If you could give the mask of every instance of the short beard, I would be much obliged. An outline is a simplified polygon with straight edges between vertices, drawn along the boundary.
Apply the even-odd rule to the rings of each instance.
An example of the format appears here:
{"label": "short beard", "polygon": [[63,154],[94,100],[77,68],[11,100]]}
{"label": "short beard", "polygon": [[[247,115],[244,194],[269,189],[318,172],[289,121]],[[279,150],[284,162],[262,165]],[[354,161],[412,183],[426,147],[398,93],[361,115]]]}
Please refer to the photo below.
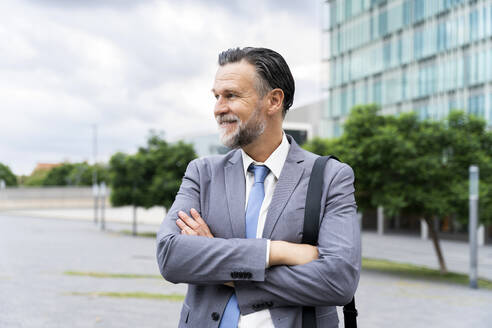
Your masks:
{"label": "short beard", "polygon": [[218,123],[226,119],[234,119],[238,121],[238,126],[235,131],[233,131],[226,135],[226,129],[219,126],[220,135],[220,139],[223,144],[227,147],[233,149],[240,148],[250,144],[254,141],[261,135],[262,135],[265,129],[265,122],[260,119],[260,114],[261,110],[258,106],[255,111],[251,117],[244,123],[237,116],[233,114],[227,114],[216,117]]}

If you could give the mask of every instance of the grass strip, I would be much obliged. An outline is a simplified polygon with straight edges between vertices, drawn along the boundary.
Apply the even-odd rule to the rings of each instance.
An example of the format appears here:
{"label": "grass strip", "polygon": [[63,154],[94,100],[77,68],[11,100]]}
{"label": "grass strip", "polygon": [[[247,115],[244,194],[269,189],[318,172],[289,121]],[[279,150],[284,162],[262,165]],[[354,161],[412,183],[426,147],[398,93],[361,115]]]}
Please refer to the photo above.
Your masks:
{"label": "grass strip", "polygon": [[[137,236],[140,237],[152,238],[156,238],[157,233],[155,232],[137,232]],[[133,232],[130,230],[120,230],[119,233],[126,235],[133,235]]]}
{"label": "grass strip", "polygon": [[137,274],[115,273],[93,272],[68,271],[63,272],[65,275],[76,276],[83,276],[99,278],[120,278],[141,279],[164,279],[159,275]]}
{"label": "grass strip", "polygon": [[158,294],[142,292],[71,292],[70,295],[81,296],[103,297],[124,298],[150,299],[159,300],[164,300],[178,302],[182,302],[185,296],[178,294]]}
{"label": "grass strip", "polygon": [[[450,272],[443,274],[438,270],[416,265],[369,258],[362,258],[362,268],[366,270],[382,272],[396,275],[404,277],[429,280],[464,285],[469,285],[469,277],[465,274]],[[492,290],[492,281],[487,279],[478,278],[478,288],[488,289]]]}

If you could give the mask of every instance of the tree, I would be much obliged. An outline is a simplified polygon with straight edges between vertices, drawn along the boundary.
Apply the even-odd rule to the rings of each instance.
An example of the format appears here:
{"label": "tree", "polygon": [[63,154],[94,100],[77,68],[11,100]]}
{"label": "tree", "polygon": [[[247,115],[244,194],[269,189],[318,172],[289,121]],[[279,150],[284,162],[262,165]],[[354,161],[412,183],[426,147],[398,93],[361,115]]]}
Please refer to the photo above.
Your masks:
{"label": "tree", "polygon": [[4,180],[6,185],[9,186],[17,186],[17,179],[15,175],[14,175],[9,167],[9,166],[0,163],[0,180]]}
{"label": "tree", "polygon": [[90,165],[86,162],[74,163],[70,163],[66,162],[59,166],[46,170],[37,170],[32,173],[31,176],[25,178],[24,183],[25,185],[34,186],[91,186],[93,182],[92,179],[93,171],[97,169],[98,183],[103,181],[107,183],[109,182],[108,170],[103,164]]}
{"label": "tree", "polygon": [[181,141],[173,145],[165,144],[163,140],[153,136],[149,142],[149,148],[148,159],[152,162],[155,169],[151,184],[149,188],[150,194],[152,198],[152,204],[162,206],[166,208],[170,208],[175,198],[181,184],[182,178],[186,170],[188,163],[197,157],[192,146]]}
{"label": "tree", "polygon": [[361,210],[382,206],[390,217],[400,213],[418,215],[427,223],[442,272],[447,271],[437,232],[434,228],[433,219],[451,215],[459,217],[465,223],[468,218],[468,165],[478,164],[483,174],[480,184],[480,205],[482,222],[491,222],[492,196],[491,162],[492,136],[485,128],[485,122],[459,112],[452,112],[447,121],[420,121],[414,113],[405,113],[397,117],[378,115],[378,107],[374,105],[354,107],[345,125],[343,136],[339,138],[327,141],[316,140],[307,144],[305,148],[318,150],[322,154],[334,154],[354,168],[356,185],[356,199]]}
{"label": "tree", "polygon": [[21,184],[27,186],[42,186],[44,180],[48,174],[49,173],[49,169],[44,169],[40,170],[36,170],[31,173],[31,175],[27,176],[22,176],[21,180]]}
{"label": "tree", "polygon": [[68,163],[66,162],[61,165],[53,168],[49,170],[46,176],[43,181],[43,186],[64,186],[69,184],[69,179],[68,177],[70,173],[74,168],[74,164]]}
{"label": "tree", "polygon": [[74,163],[72,170],[70,170],[66,178],[68,185],[81,186],[91,186],[93,183],[93,175],[95,169],[97,172],[97,177],[98,183],[104,182],[107,183],[109,182],[108,169],[104,165],[100,164],[90,165],[86,162],[80,163]]}
{"label": "tree", "polygon": [[118,153],[112,156],[110,163],[110,179],[112,188],[111,203],[115,206],[133,205],[134,209],[134,226],[133,233],[136,234],[136,207],[148,208],[154,206],[163,206],[168,209],[174,200],[180,185],[188,163],[197,156],[191,145],[180,142],[170,145],[158,134],[151,132],[146,147],[140,147],[137,153],[133,155]]}

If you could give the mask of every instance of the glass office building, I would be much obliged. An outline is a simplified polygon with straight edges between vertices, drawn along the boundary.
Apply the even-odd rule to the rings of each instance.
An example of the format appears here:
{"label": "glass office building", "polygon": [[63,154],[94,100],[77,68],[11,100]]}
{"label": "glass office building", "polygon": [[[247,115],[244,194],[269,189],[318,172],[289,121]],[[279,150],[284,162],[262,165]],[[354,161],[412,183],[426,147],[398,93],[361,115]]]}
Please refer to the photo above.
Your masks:
{"label": "glass office building", "polygon": [[447,116],[450,109],[461,109],[485,119],[492,126],[492,0],[328,0],[324,3],[323,28],[323,53],[324,81],[323,89],[328,99],[323,113],[325,137],[337,136],[342,133],[342,125],[352,106],[359,104],[377,103],[381,106],[383,114],[396,114],[407,111],[415,111],[421,119],[441,119]]}

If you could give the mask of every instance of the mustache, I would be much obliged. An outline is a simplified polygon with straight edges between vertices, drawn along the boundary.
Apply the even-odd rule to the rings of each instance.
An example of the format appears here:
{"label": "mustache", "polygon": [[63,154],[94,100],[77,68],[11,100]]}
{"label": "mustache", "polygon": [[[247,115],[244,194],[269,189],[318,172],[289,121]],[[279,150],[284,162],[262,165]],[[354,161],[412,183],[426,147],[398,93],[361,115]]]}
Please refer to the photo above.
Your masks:
{"label": "mustache", "polygon": [[225,114],[217,115],[215,118],[218,124],[220,124],[226,122],[236,121],[241,122],[238,116],[235,115],[230,113],[231,114]]}

